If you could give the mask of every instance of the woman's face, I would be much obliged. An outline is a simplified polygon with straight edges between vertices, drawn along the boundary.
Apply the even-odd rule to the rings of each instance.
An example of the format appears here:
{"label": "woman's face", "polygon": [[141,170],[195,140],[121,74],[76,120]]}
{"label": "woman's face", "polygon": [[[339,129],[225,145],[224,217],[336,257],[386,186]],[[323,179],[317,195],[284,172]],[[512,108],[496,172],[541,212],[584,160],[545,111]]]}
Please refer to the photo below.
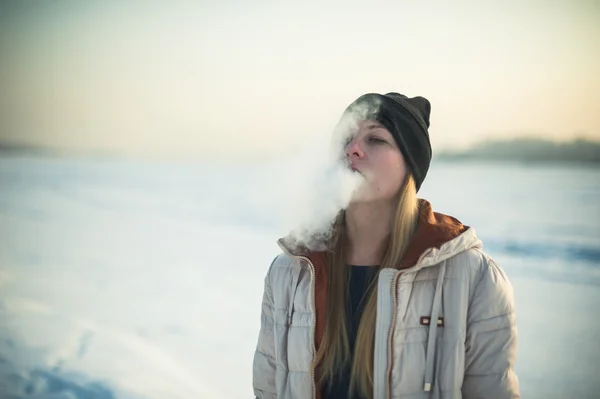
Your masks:
{"label": "woman's face", "polygon": [[365,120],[358,123],[358,131],[349,138],[349,142],[345,148],[345,155],[352,170],[363,175],[366,182],[358,189],[351,202],[368,202],[393,200],[399,192],[407,173],[404,158],[390,132],[375,120]]}

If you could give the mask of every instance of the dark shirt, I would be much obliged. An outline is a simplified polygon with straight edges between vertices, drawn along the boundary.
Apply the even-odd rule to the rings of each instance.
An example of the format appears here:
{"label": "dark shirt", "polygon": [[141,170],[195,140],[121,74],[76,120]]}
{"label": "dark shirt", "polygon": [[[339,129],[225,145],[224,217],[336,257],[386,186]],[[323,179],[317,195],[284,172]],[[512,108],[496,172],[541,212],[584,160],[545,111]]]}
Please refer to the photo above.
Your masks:
{"label": "dark shirt", "polygon": [[[347,307],[348,333],[351,355],[354,351],[355,343],[361,316],[366,300],[364,297],[370,284],[376,275],[378,266],[350,266],[349,275]],[[349,399],[349,391],[352,356],[350,364],[347,364],[342,374],[338,378],[334,378],[329,389],[327,383],[323,389],[323,399]],[[356,394],[352,397],[358,399],[363,399],[361,395]]]}

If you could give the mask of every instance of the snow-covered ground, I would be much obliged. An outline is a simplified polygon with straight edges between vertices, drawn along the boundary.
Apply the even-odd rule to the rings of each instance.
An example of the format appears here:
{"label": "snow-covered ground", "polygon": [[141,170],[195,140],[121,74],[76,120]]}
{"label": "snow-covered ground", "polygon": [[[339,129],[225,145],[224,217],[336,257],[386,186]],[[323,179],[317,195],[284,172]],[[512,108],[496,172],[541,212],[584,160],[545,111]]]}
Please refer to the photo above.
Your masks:
{"label": "snow-covered ground", "polygon": [[[270,262],[278,251],[275,240],[281,235],[290,194],[311,191],[276,163],[235,165],[154,163],[140,161],[15,157],[0,158],[0,397],[13,398],[240,398],[252,396],[251,377],[252,358],[258,332],[263,279]],[[596,366],[600,361],[600,324],[597,317],[600,303],[600,170],[571,167],[434,163],[420,195],[430,200],[437,211],[450,213],[476,229],[487,250],[505,268],[515,287],[520,337],[517,368],[524,398],[595,398],[600,389]]]}

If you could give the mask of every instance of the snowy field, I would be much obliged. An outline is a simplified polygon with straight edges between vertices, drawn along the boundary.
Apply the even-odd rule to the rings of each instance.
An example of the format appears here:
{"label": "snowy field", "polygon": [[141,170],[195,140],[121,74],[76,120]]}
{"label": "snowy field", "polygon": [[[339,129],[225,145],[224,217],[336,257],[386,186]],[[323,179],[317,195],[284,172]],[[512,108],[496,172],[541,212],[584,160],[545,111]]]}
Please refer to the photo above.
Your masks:
{"label": "snowy field", "polygon": [[[0,398],[130,398],[143,399],[190,398],[231,399],[252,397],[251,374],[252,358],[259,327],[263,277],[278,249],[274,240],[286,233],[284,220],[294,214],[294,195],[312,190],[289,174],[289,170],[276,163],[229,165],[6,156],[0,159]],[[600,307],[600,169],[569,167],[434,162],[420,195],[431,201],[436,211],[452,214],[477,230],[486,250],[504,267],[515,287],[520,337],[517,368],[524,398],[597,398],[600,387],[597,366],[600,362],[600,323],[597,317]]]}

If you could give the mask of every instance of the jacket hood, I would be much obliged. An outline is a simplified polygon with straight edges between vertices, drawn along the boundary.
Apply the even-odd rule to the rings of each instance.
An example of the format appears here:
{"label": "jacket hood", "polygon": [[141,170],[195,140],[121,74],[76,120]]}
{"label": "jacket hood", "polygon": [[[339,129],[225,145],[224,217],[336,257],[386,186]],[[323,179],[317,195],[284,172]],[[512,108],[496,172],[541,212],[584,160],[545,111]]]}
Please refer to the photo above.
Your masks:
{"label": "jacket hood", "polygon": [[431,204],[427,201],[421,199],[419,209],[419,219],[416,231],[412,238],[408,248],[404,255],[399,268],[404,269],[416,266],[420,268],[434,265],[457,254],[470,249],[482,247],[482,243],[477,237],[474,229],[461,223],[459,220],[451,216],[433,211]]}

